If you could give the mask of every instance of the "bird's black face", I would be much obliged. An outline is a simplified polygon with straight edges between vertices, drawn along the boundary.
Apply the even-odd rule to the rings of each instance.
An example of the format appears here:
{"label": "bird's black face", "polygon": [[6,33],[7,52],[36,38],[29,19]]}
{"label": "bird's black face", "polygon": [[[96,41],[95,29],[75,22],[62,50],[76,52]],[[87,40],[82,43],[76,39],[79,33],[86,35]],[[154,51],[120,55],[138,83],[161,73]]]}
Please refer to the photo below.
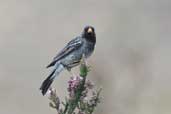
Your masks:
{"label": "bird's black face", "polygon": [[83,34],[83,38],[85,38],[89,41],[96,42],[96,37],[94,28],[91,26],[86,26],[84,29]]}

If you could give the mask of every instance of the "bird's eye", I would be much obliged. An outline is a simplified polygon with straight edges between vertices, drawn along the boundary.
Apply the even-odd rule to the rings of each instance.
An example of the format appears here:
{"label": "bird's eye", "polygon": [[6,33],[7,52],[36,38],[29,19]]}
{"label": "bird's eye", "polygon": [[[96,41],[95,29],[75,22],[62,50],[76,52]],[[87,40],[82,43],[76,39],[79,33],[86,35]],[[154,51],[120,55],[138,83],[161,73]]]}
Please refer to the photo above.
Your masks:
{"label": "bird's eye", "polygon": [[92,28],[92,29],[94,33],[94,28]]}

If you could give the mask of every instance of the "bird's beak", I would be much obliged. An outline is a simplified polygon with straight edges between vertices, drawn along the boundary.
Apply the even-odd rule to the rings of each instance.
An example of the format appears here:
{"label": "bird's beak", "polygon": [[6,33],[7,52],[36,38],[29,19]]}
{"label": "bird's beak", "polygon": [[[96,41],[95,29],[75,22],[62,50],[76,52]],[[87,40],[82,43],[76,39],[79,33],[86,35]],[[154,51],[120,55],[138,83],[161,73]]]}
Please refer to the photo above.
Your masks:
{"label": "bird's beak", "polygon": [[92,33],[92,28],[88,28],[88,32],[87,30],[88,33]]}

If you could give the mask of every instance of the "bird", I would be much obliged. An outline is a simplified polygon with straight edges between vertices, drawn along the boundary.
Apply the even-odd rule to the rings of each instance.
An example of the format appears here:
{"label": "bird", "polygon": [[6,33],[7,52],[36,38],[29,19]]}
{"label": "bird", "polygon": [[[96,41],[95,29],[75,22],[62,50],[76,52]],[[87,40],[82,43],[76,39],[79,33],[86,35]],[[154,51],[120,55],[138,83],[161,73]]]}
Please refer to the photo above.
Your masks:
{"label": "bird", "polygon": [[43,82],[41,85],[40,89],[43,96],[45,95],[50,87],[56,76],[58,76],[62,71],[66,69],[67,70],[70,72],[72,68],[77,66],[80,64],[83,54],[86,60],[93,52],[95,47],[96,41],[96,35],[95,30],[93,26],[85,26],[81,34],[76,37],[73,39],[55,56],[50,64],[48,64],[46,68],[53,67],[53,69],[49,75]]}

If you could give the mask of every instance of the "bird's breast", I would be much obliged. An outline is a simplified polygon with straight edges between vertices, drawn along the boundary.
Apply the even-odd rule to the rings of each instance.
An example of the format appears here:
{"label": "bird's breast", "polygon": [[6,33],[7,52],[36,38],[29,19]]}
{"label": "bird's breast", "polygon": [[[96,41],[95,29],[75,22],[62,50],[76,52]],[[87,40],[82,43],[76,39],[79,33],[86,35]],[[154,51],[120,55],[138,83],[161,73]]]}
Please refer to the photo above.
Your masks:
{"label": "bird's breast", "polygon": [[91,55],[94,50],[94,45],[91,43],[85,43],[85,44],[82,49],[82,54],[84,54],[87,59],[90,55]]}

